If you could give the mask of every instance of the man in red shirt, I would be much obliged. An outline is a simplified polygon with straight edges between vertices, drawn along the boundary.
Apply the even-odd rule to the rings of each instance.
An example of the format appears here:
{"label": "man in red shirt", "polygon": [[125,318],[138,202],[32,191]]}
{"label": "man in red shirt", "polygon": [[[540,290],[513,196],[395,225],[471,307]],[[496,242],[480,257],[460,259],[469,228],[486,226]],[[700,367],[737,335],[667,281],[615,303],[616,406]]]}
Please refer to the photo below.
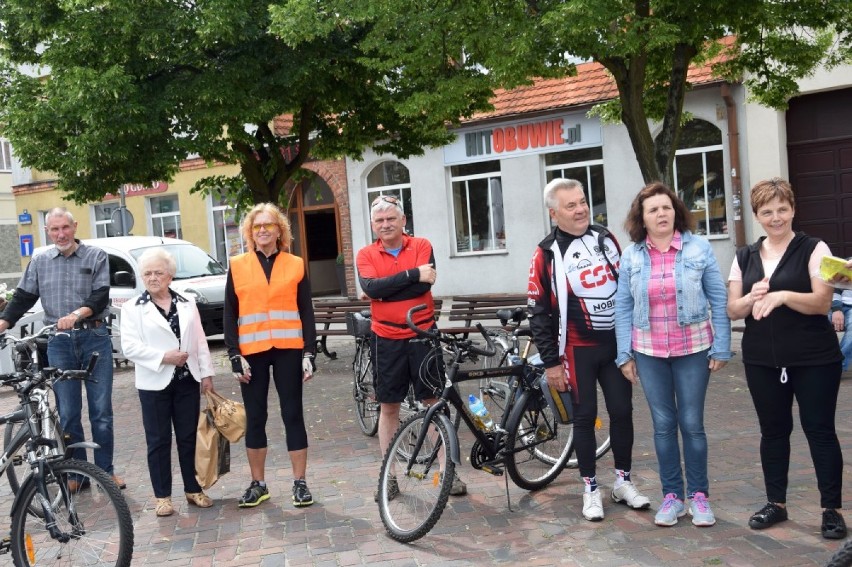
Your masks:
{"label": "man in red shirt", "polygon": [[[396,197],[380,196],[371,205],[371,227],[379,240],[359,250],[356,261],[360,284],[364,292],[371,300],[371,327],[373,334],[370,344],[377,400],[380,404],[378,435],[381,450],[384,455],[399,425],[400,404],[405,398],[411,383],[414,387],[415,397],[428,405],[434,402],[437,393],[419,377],[421,365],[431,351],[431,345],[420,338],[406,326],[406,314],[415,305],[426,304],[427,308],[417,313],[414,322],[423,329],[434,327],[434,303],[430,289],[436,280],[435,260],[431,244],[427,239],[410,236],[404,233],[406,218],[401,204]],[[450,494],[459,495],[467,493],[465,484],[456,475]],[[392,482],[387,499],[393,499],[399,492],[397,484]]]}

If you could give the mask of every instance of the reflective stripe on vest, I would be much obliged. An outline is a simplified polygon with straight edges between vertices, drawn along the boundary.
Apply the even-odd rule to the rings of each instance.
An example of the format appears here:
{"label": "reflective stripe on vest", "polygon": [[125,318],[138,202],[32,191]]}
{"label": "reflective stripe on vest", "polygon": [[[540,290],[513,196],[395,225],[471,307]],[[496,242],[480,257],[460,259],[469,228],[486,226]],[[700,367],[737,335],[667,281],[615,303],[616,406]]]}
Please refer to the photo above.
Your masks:
{"label": "reflective stripe on vest", "polygon": [[296,320],[300,319],[298,312],[292,311],[272,311],[268,312],[243,315],[238,318],[238,325],[244,325],[272,320]]}
{"label": "reflective stripe on vest", "polygon": [[239,344],[245,344],[267,340],[275,339],[298,338],[302,337],[302,329],[275,329],[270,331],[263,331],[239,336]]}

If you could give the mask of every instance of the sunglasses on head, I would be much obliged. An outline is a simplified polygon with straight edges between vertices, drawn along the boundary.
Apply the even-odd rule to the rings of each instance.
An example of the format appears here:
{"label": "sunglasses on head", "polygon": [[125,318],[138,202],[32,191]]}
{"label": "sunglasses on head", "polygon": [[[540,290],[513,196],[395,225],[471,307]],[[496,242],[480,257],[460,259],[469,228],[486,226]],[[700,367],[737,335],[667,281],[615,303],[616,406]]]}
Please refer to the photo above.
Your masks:
{"label": "sunglasses on head", "polygon": [[371,209],[376,207],[383,202],[385,202],[393,205],[402,211],[402,205],[396,197],[390,196],[380,196],[375,199],[371,205]]}

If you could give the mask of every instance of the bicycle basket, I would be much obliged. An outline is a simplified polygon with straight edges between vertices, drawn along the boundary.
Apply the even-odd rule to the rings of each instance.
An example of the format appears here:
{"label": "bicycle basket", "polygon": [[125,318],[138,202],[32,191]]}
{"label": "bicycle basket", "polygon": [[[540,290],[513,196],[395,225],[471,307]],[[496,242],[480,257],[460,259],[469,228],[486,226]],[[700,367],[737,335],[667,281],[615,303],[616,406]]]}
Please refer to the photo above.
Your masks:
{"label": "bicycle basket", "polygon": [[347,333],[356,337],[365,337],[369,335],[371,331],[371,323],[370,319],[363,317],[360,313],[350,312],[346,314],[346,323]]}

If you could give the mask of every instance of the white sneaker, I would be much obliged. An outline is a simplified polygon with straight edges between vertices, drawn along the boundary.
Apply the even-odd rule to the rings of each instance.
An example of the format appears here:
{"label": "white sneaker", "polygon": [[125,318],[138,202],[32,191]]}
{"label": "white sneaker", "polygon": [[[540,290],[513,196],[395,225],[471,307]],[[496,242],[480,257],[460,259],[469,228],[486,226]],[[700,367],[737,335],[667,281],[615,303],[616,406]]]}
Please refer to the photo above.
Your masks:
{"label": "white sneaker", "polygon": [[633,509],[640,510],[650,508],[650,500],[639,492],[631,481],[625,481],[619,487],[614,487],[611,494],[611,498],[614,502],[624,504]]}
{"label": "white sneaker", "polygon": [[590,492],[583,492],[583,517],[589,521],[600,521],[604,519],[604,513],[600,488]]}

